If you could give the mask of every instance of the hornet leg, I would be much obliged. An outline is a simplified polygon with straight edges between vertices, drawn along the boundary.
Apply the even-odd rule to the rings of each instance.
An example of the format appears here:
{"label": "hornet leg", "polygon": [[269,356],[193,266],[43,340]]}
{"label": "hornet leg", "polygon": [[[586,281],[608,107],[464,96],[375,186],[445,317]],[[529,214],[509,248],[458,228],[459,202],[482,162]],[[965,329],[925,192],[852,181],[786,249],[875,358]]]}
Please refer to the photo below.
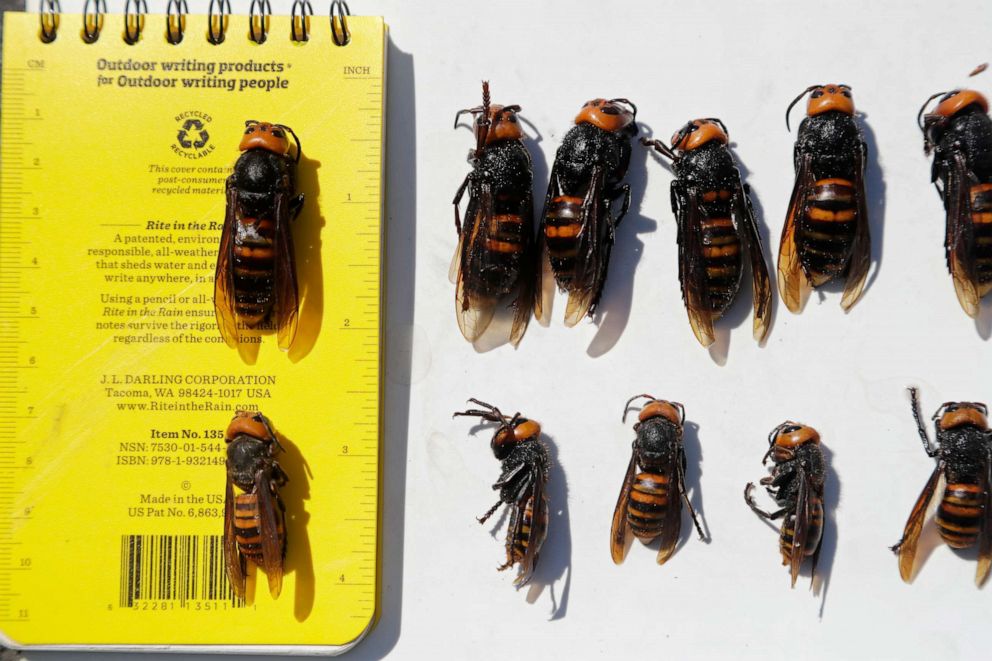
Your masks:
{"label": "hornet leg", "polygon": [[493,506],[481,517],[477,518],[477,520],[480,524],[484,524],[497,510],[503,503],[501,499]]}

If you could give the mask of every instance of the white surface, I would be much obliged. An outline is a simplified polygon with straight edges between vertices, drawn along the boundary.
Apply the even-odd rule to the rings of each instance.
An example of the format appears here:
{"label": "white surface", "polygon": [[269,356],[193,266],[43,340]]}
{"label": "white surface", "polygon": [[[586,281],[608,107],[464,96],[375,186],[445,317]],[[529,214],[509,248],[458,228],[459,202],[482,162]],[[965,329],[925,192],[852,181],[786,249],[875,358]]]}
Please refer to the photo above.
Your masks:
{"label": "white surface", "polygon": [[[940,544],[910,587],[901,582],[890,546],[934,465],[919,447],[904,386],[919,384],[927,417],[945,399],[992,400],[989,303],[978,327],[961,312],[943,262],[943,210],[931,185],[915,115],[930,93],[964,84],[992,93],[992,73],[968,80],[972,67],[991,58],[992,13],[982,0],[951,2],[725,2],[707,9],[695,2],[399,2],[352,0],[354,13],[383,13],[390,25],[387,412],[382,620],[350,659],[501,658],[987,658],[990,594],[973,586],[974,554],[965,559]],[[836,288],[795,317],[776,301],[774,326],[764,349],[752,342],[746,293],[718,329],[730,335],[726,365],[719,365],[695,342],[677,289],[675,225],[669,208],[669,173],[637,147],[629,175],[635,202],[620,230],[599,321],[565,329],[560,298],[550,329],[533,324],[517,352],[505,345],[480,354],[461,338],[453,317],[453,288],[445,276],[456,241],[450,201],[467,168],[470,131],[450,128],[456,110],[478,104],[482,77],[491,80],[494,103],[519,103],[542,139],[528,144],[535,159],[536,199],[542,199],[553,154],[582,102],[597,96],[627,96],[637,104],[642,124],[663,139],[693,116],[718,116],[725,121],[753,192],[771,267],[792,183],[792,143],[782,118],[788,102],[810,83],[847,82],[867,123],[872,163],[869,192],[876,260],[865,297],[848,315],[842,313]],[[635,543],[624,566],[614,567],[607,550],[610,520],[633,434],[619,419],[626,398],[645,391],[683,402],[698,431],[688,435],[690,481],[713,542],[700,544],[684,521],[686,543],[665,567],[655,565],[655,551]],[[554,514],[537,578],[551,583],[531,604],[496,567],[501,562],[503,530],[474,523],[495,499],[489,488],[500,468],[488,449],[489,430],[469,437],[472,421],[449,417],[473,395],[541,421],[557,464],[549,485]],[[828,586],[818,597],[807,592],[805,579],[792,591],[778,556],[776,535],[742,503],[743,485],[766,474],[760,463],[769,429],[787,417],[816,426],[829,452],[828,525],[821,565]],[[52,661],[84,656],[35,652],[27,658]],[[316,1],[315,13],[326,15],[326,0]]]}

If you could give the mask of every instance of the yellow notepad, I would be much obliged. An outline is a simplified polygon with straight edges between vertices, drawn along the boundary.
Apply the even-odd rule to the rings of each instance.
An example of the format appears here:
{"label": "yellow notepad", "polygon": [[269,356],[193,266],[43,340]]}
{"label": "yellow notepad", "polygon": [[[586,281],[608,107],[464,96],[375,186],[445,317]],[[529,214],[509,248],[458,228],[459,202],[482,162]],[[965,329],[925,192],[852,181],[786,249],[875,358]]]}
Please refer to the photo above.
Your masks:
{"label": "yellow notepad", "polygon": [[[167,43],[165,16],[148,16],[137,44],[124,43],[124,17],[108,14],[97,42],[83,43],[81,16],[62,15],[54,42],[41,43],[38,14],[6,13],[4,38],[0,244],[0,629],[6,646],[182,646],[222,652],[254,645],[289,651],[332,650],[358,641],[376,620],[378,594],[381,359],[381,258],[385,24],[381,18],[350,17],[351,43],[334,46],[328,19],[311,18],[309,42],[291,42],[289,17],[273,17],[263,45],[248,40],[248,17],[231,16],[223,44],[207,43],[207,17],[189,15],[181,44]],[[238,350],[228,348],[218,332],[213,309],[214,270],[225,210],[225,187],[248,118],[292,126],[303,146],[297,181],[305,206],[292,225],[301,302],[299,332],[289,353],[280,352],[275,334],[260,334]],[[286,507],[288,546],[282,596],[271,598],[263,575],[250,568],[247,604],[235,600],[225,577],[221,543],[225,478],[224,429],[238,408],[256,408],[269,417],[287,451],[278,458],[290,481],[281,491]]]}

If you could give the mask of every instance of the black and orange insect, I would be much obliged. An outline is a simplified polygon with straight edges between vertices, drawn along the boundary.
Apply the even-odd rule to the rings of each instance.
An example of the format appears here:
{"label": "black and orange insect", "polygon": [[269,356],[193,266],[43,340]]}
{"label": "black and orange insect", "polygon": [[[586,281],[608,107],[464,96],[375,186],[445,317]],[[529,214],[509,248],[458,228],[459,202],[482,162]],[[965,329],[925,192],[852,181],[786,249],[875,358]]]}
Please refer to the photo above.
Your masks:
{"label": "black and orange insect", "polygon": [[[491,323],[499,301],[509,294],[516,292],[512,305],[515,312],[509,340],[515,347],[523,337],[532,313],[535,276],[532,170],[531,157],[523,142],[524,135],[517,116],[520,105],[491,105],[488,82],[483,82],[483,104],[479,107],[458,111],[455,122],[464,113],[473,113],[476,148],[469,156],[472,169],[458,189],[454,200],[456,229],[459,236],[457,252],[452,263],[452,275],[456,284],[456,316],[461,333],[471,342],[477,340]],[[470,193],[463,227],[460,217],[459,206],[466,189]]]}
{"label": "black and orange insect", "polygon": [[547,535],[549,516],[549,503],[545,490],[551,465],[547,447],[540,441],[541,427],[537,422],[523,417],[518,413],[509,418],[496,407],[473,398],[468,401],[484,408],[456,412],[453,416],[472,416],[499,424],[491,440],[491,448],[496,458],[501,461],[502,473],[492,487],[500,493],[499,499],[478,521],[483,525],[503,504],[512,507],[505,540],[506,562],[498,568],[501,572],[519,563],[519,572],[514,584],[520,587],[529,581],[537,565],[540,551]]}
{"label": "black and orange insect", "polygon": [[683,500],[688,508],[700,538],[706,539],[685,489],[686,458],[683,446],[684,408],[680,403],[663,400],[643,393],[631,398],[625,406],[623,422],[632,401],[643,397],[649,400],[640,412],[634,427],[636,435],[632,445],[632,454],[613,516],[610,541],[611,556],[616,564],[622,563],[627,553],[628,531],[646,544],[661,536],[660,548],[657,557],[658,564],[664,564],[673,554],[680,536]]}
{"label": "black and orange insect", "polygon": [[933,445],[921,419],[917,388],[910,389],[913,416],[926,453],[937,460],[937,464],[912,510],[906,524],[902,538],[892,549],[898,555],[900,575],[907,584],[912,580],[917,546],[929,505],[943,480],[945,485],[935,517],[938,532],[945,543],[956,549],[968,548],[978,543],[978,560],[975,581],[980,587],[987,579],[992,562],[992,432],[989,428],[986,404],[971,402],[945,402],[934,415],[937,446]]}
{"label": "black and orange insect", "polygon": [[794,588],[803,558],[812,557],[811,573],[815,573],[824,527],[823,492],[826,473],[826,465],[820,445],[820,436],[814,428],[787,420],[774,428],[769,435],[769,448],[762,461],[763,466],[770,457],[774,463],[769,475],[759,481],[781,508],[771,514],[756,506],[751,493],[755,485],[749,482],[745,489],[745,501],[756,514],[767,520],[782,519],[779,544],[784,565],[790,565],[791,583]]}
{"label": "black and orange insect", "polygon": [[766,335],[771,319],[771,291],[767,269],[747,185],[743,182],[732,153],[728,147],[729,139],[725,125],[717,117],[690,121],[675,133],[669,146],[657,140],[642,139],[642,144],[652,147],[670,160],[676,177],[671,186],[672,209],[676,217],[679,252],[679,280],[691,327],[698,341],[707,347],[715,341],[713,323],[731,306],[738,292],[744,271],[745,255],[750,265],[753,293],[753,336],[760,342]]}
{"label": "black and orange insect", "polygon": [[[226,183],[226,211],[215,275],[214,305],[219,331],[229,346],[238,347],[241,329],[266,330],[277,329],[279,348],[288,351],[295,337],[298,321],[298,293],[293,242],[290,223],[302,210],[304,194],[295,194],[296,170],[302,153],[300,143],[294,132],[287,126],[249,120],[239,146],[241,153]],[[288,135],[293,135],[296,155],[292,156]]]}
{"label": "black and orange insect", "polygon": [[225,565],[230,582],[236,594],[243,598],[245,594],[247,558],[266,572],[271,597],[278,597],[281,590],[286,543],[284,506],[278,490],[288,482],[288,477],[274,457],[284,451],[265,416],[258,412],[238,411],[226,430],[225,439],[227,446],[224,539]]}
{"label": "black and orange insect", "polygon": [[[628,169],[631,153],[630,140],[637,135],[636,108],[627,98],[597,99],[586,102],[575,119],[575,125],[566,134],[556,154],[542,215],[540,235],[542,257],[538,265],[538,279],[543,275],[545,260],[549,261],[559,290],[569,293],[564,322],[572,327],[587,315],[593,315],[602,295],[617,228],[628,210],[631,197],[629,184],[621,183]],[[544,320],[543,300],[540,293],[535,300],[535,315]]]}
{"label": "black and orange insect", "polygon": [[870,265],[871,255],[869,221],[866,204],[865,175],[867,148],[861,129],[854,117],[855,109],[849,85],[811,85],[790,104],[786,114],[787,128],[791,108],[808,93],[806,116],[800,124],[794,150],[795,182],[780,242],[778,265],[780,295],[790,311],[799,312],[809,291],[837,278],[845,278],[845,287],[841,302],[842,309],[847,310],[861,297]]}
{"label": "black and orange insect", "polygon": [[[988,116],[989,105],[985,97],[977,91],[963,89],[933,94],[922,106],[919,115],[923,117],[920,126],[924,134],[925,153],[933,155],[931,178],[943,202],[946,214],[945,255],[959,302],[969,316],[977,317],[981,299],[992,290],[992,119]],[[939,102],[932,112],[923,114],[928,104],[939,96]]]}

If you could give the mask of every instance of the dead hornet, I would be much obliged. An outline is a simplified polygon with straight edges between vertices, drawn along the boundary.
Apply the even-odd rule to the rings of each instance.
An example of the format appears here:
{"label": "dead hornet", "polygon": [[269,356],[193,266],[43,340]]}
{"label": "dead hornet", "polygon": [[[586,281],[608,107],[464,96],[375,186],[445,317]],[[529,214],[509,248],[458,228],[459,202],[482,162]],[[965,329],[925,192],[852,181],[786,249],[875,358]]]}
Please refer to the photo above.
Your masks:
{"label": "dead hornet", "polygon": [[540,551],[547,534],[549,515],[549,504],[545,489],[550,469],[550,458],[546,446],[539,440],[541,428],[537,422],[523,417],[518,413],[509,418],[496,407],[473,398],[468,401],[481,406],[485,410],[473,409],[454,413],[454,416],[471,416],[499,424],[490,443],[495,457],[501,461],[502,473],[492,488],[500,492],[500,499],[477,521],[484,524],[503,504],[512,507],[505,541],[506,549],[506,562],[498,568],[501,572],[519,563],[519,573],[514,584],[520,587],[529,581],[537,564]]}
{"label": "dead hornet", "polygon": [[569,292],[564,323],[572,327],[587,315],[593,315],[602,295],[616,231],[631,203],[630,185],[621,183],[628,169],[631,155],[631,139],[637,134],[636,107],[628,99],[618,98],[608,100],[600,98],[585,102],[575,119],[575,125],[565,135],[553,164],[539,232],[542,253],[537,268],[539,282],[535,299],[535,317],[544,320],[541,279],[546,259],[561,291]]}
{"label": "dead hornet", "polygon": [[811,287],[819,287],[836,278],[845,278],[845,288],[841,304],[846,311],[861,297],[870,266],[870,236],[865,187],[865,171],[868,155],[867,146],[857,121],[850,87],[846,85],[811,85],[790,104],[786,114],[787,129],[791,109],[804,95],[809,94],[806,117],[800,124],[794,150],[795,182],[781,239],[778,266],[780,295],[791,312],[799,312],[805,295]]}
{"label": "dead hornet", "polygon": [[[238,411],[226,430],[225,439],[227,446],[224,539],[225,564],[230,582],[236,594],[243,599],[245,592],[246,558],[266,571],[271,597],[278,597],[281,590],[286,543],[284,507],[278,490],[288,482],[288,477],[275,459],[276,454],[284,451],[265,416],[258,412]],[[241,492],[235,493],[235,486]]]}
{"label": "dead hornet", "polygon": [[[483,82],[483,106],[459,111],[456,120],[465,112],[478,116],[474,122],[477,145],[470,159],[473,168],[459,188],[454,199],[456,228],[459,238],[457,253],[452,263],[452,275],[456,285],[456,317],[463,336],[471,342],[477,340],[490,325],[499,301],[515,291],[513,302],[514,316],[510,337],[511,343],[516,346],[525,333],[533,308],[535,251],[532,191],[533,176],[530,155],[523,143],[523,134],[517,115],[521,106],[490,105],[489,82]],[[469,195],[464,226],[459,215],[459,205],[466,189]]]}
{"label": "dead hornet", "polygon": [[[987,99],[977,91],[961,89],[934,94],[923,105],[918,116],[924,136],[925,153],[933,155],[931,180],[942,200],[946,213],[945,256],[959,302],[969,316],[977,317],[980,307],[980,300],[992,290],[992,120]],[[928,104],[939,96],[939,102],[932,112],[923,114]]]}
{"label": "dead hornet", "polygon": [[955,549],[968,548],[978,543],[978,562],[975,581],[980,587],[987,579],[992,562],[992,433],[988,424],[986,404],[971,402],[945,402],[933,416],[938,446],[934,447],[921,420],[917,388],[910,388],[913,415],[926,453],[937,462],[907,521],[902,539],[891,549],[898,554],[900,574],[905,583],[911,582],[917,546],[929,504],[938,490],[942,477],[945,484],[935,518],[938,532],[945,543]]}
{"label": "dead hornet", "polygon": [[617,565],[624,561],[627,550],[628,529],[641,541],[647,543],[660,536],[661,543],[657,558],[658,565],[665,563],[674,552],[680,536],[682,515],[681,504],[685,501],[700,539],[706,539],[685,489],[686,459],[682,441],[685,415],[683,406],[676,402],[670,402],[645,394],[632,397],[625,406],[623,421],[632,402],[642,396],[650,401],[641,411],[634,426],[636,437],[632,445],[632,454],[613,516],[610,542],[612,558]]}
{"label": "dead hornet", "polygon": [[674,134],[668,147],[659,140],[640,141],[671,160],[676,179],[671,183],[671,205],[676,218],[679,253],[679,280],[691,327],[698,341],[705,347],[715,342],[713,324],[733,303],[744,278],[745,266],[749,264],[753,296],[753,337],[760,343],[767,334],[771,316],[771,288],[748,187],[743,181],[729,146],[729,137],[725,125],[718,117],[690,120]]}
{"label": "dead hornet", "polygon": [[[277,327],[279,347],[287,351],[295,338],[298,321],[298,293],[293,242],[290,225],[303,208],[304,194],[295,194],[296,170],[302,153],[299,140],[288,126],[248,120],[239,148],[242,153],[226,183],[226,211],[215,275],[214,307],[220,333],[230,347],[238,347],[240,328],[261,329]],[[290,156],[291,148],[287,133],[292,135],[296,144],[296,156]]]}
{"label": "dead hornet", "polygon": [[774,428],[769,435],[769,448],[762,461],[764,465],[770,456],[774,464],[770,475],[759,480],[781,509],[771,514],[757,507],[751,494],[755,484],[749,482],[745,489],[745,501],[756,514],[767,520],[783,519],[780,534],[780,550],[784,564],[790,566],[791,584],[795,585],[803,558],[813,556],[811,573],[815,573],[824,526],[823,493],[826,469],[818,432],[811,427],[787,420]]}

